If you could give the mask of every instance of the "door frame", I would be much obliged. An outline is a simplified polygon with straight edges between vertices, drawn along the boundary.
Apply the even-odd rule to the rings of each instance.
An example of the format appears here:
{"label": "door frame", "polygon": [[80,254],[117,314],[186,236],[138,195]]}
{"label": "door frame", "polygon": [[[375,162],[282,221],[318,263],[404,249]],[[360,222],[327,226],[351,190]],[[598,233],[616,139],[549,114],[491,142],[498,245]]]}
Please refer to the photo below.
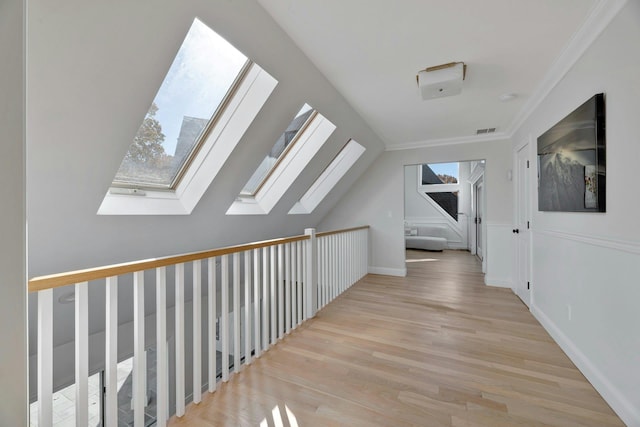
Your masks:
{"label": "door frame", "polygon": [[479,230],[482,236],[481,243],[481,256],[482,272],[486,274],[486,244],[487,240],[486,229],[486,221],[482,220],[479,225],[474,219],[478,217],[477,206],[478,205],[477,188],[478,184],[482,185],[482,190],[481,195],[482,199],[480,204],[483,209],[483,216],[486,212],[486,183],[484,178],[486,169],[486,160],[481,169],[479,169],[477,173],[471,175],[470,179],[472,198],[471,202],[472,216],[473,220],[469,219],[469,248],[471,253],[477,256],[477,234]]}
{"label": "door frame", "polygon": [[[535,148],[533,137],[529,136],[513,148],[513,163],[514,167],[513,176],[514,199],[513,244],[514,249],[513,270],[514,274],[513,291],[527,306],[531,307],[533,299],[532,270],[533,257],[532,214],[532,188],[535,166],[532,153]],[[526,178],[524,194],[520,191],[522,177]],[[522,250],[522,240],[526,242],[526,250]],[[520,154],[524,154],[523,162],[520,162]],[[526,218],[520,223],[520,217]]]}

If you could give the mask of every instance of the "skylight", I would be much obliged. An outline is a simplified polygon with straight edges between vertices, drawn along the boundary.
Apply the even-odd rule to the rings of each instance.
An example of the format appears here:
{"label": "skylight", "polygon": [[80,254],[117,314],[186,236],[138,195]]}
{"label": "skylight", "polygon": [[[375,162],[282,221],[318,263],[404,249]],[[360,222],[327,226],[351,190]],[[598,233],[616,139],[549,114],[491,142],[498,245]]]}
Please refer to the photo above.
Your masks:
{"label": "skylight", "polygon": [[[272,162],[274,166],[259,168],[260,174],[251,179],[238,198],[232,204],[227,211],[227,215],[268,215],[282,197],[305,169],[337,127],[319,113],[305,106],[296,116],[267,157],[267,161]],[[261,181],[259,184],[248,188],[249,184]],[[253,195],[247,192],[253,190]]]}
{"label": "skylight", "polygon": [[113,187],[169,189],[175,188],[190,160],[195,154],[211,123],[219,113],[250,65],[246,57],[229,43],[196,18],[186,36],[123,160],[113,182]]}
{"label": "skylight", "polygon": [[354,140],[350,140],[342,149],[321,174],[303,196],[292,208],[288,214],[308,214],[312,212],[356,162],[365,151],[366,149]]}
{"label": "skylight", "polygon": [[276,142],[270,151],[253,174],[240,193],[241,196],[254,196],[256,192],[260,189],[271,172],[275,168],[279,162],[293,146],[297,140],[298,135],[310,121],[315,111],[306,103],[301,109]]}

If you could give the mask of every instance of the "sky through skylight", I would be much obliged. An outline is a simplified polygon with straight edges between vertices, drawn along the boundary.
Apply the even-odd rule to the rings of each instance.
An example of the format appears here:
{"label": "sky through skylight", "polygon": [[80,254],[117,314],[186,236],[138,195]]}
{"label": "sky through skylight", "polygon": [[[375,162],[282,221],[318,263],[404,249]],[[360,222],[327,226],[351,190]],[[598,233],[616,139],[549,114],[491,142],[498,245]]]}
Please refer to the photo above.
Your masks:
{"label": "sky through skylight", "polygon": [[118,172],[114,181],[140,185],[170,186],[191,151],[195,147],[202,132],[216,111],[247,61],[245,56],[206,25],[196,18],[188,32],[132,144]]}

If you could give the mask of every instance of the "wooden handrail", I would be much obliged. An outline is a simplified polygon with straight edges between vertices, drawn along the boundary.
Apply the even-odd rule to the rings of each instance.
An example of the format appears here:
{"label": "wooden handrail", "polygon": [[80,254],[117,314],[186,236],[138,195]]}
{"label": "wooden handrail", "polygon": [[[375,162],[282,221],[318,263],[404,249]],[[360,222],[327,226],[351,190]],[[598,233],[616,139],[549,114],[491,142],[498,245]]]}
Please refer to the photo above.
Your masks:
{"label": "wooden handrail", "polygon": [[343,233],[365,229],[369,229],[371,227],[368,225],[364,225],[366,226],[362,226],[345,229],[336,230],[332,231],[320,232],[316,233],[316,237],[322,237]]}
{"label": "wooden handrail", "polygon": [[309,235],[301,235],[291,237],[274,239],[197,252],[159,258],[154,258],[75,271],[31,278],[28,283],[28,292],[34,292],[95,280],[151,269],[219,256],[287,243],[308,240]]}
{"label": "wooden handrail", "polygon": [[[274,239],[191,253],[136,261],[62,273],[36,277],[29,280],[28,285],[28,292],[35,292],[95,280],[146,270],[198,260],[277,245],[310,239],[308,235],[300,235],[291,237]],[[326,236],[369,228],[369,225],[345,229],[316,233],[317,238]]]}

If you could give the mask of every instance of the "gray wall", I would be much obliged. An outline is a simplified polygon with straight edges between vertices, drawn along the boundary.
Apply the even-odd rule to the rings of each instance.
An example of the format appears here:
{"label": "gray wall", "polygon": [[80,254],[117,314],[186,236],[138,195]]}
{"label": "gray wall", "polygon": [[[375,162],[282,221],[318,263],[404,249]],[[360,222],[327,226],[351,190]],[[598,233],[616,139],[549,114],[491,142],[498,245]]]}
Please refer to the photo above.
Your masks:
{"label": "gray wall", "polygon": [[27,425],[27,418],[26,319],[26,262],[25,169],[25,99],[24,72],[25,68],[24,37],[24,2],[19,0],[0,1],[0,146],[2,150],[0,157],[0,199],[2,203],[0,210],[0,291],[3,295],[0,299],[0,380],[0,426],[18,426]]}
{"label": "gray wall", "polygon": [[636,47],[640,36],[640,2],[631,0],[525,122],[513,139],[514,147],[530,139],[530,159],[536,159],[536,138],[596,93],[606,93],[607,181],[607,213],[580,213],[538,212],[537,177],[535,168],[531,168],[532,244],[532,311],[579,368],[628,425],[640,427],[640,332],[640,311],[637,306],[640,299],[640,234],[638,186],[638,165],[640,158],[638,119],[640,112],[640,50]]}
{"label": "gray wall", "polygon": [[[29,6],[28,69],[28,150],[29,276],[35,276],[139,259],[169,255],[289,235],[303,234],[304,228],[315,226],[355,180],[383,150],[383,143],[262,8],[254,1],[121,1],[90,3],[78,0],[32,0]],[[196,16],[236,46],[278,80],[279,84],[191,215],[185,216],[97,216],[96,212],[124,155],[189,27]],[[338,126],[336,131],[268,216],[225,216],[226,211],[278,137],[305,101]],[[367,151],[318,208],[310,215],[287,215],[289,210],[307,190],[350,137],[366,147]],[[57,346],[73,339],[73,307],[54,304],[54,341]],[[97,284],[91,288],[91,314],[98,318],[104,313],[101,285]],[[131,299],[122,299],[120,306],[121,322],[131,320]],[[103,320],[97,319],[90,326],[92,334],[102,329]],[[154,293],[149,291],[146,305],[152,311]],[[31,353],[35,352],[35,330],[31,328]],[[33,296],[30,300],[30,313],[37,309]],[[68,289],[55,291],[54,301]]]}

